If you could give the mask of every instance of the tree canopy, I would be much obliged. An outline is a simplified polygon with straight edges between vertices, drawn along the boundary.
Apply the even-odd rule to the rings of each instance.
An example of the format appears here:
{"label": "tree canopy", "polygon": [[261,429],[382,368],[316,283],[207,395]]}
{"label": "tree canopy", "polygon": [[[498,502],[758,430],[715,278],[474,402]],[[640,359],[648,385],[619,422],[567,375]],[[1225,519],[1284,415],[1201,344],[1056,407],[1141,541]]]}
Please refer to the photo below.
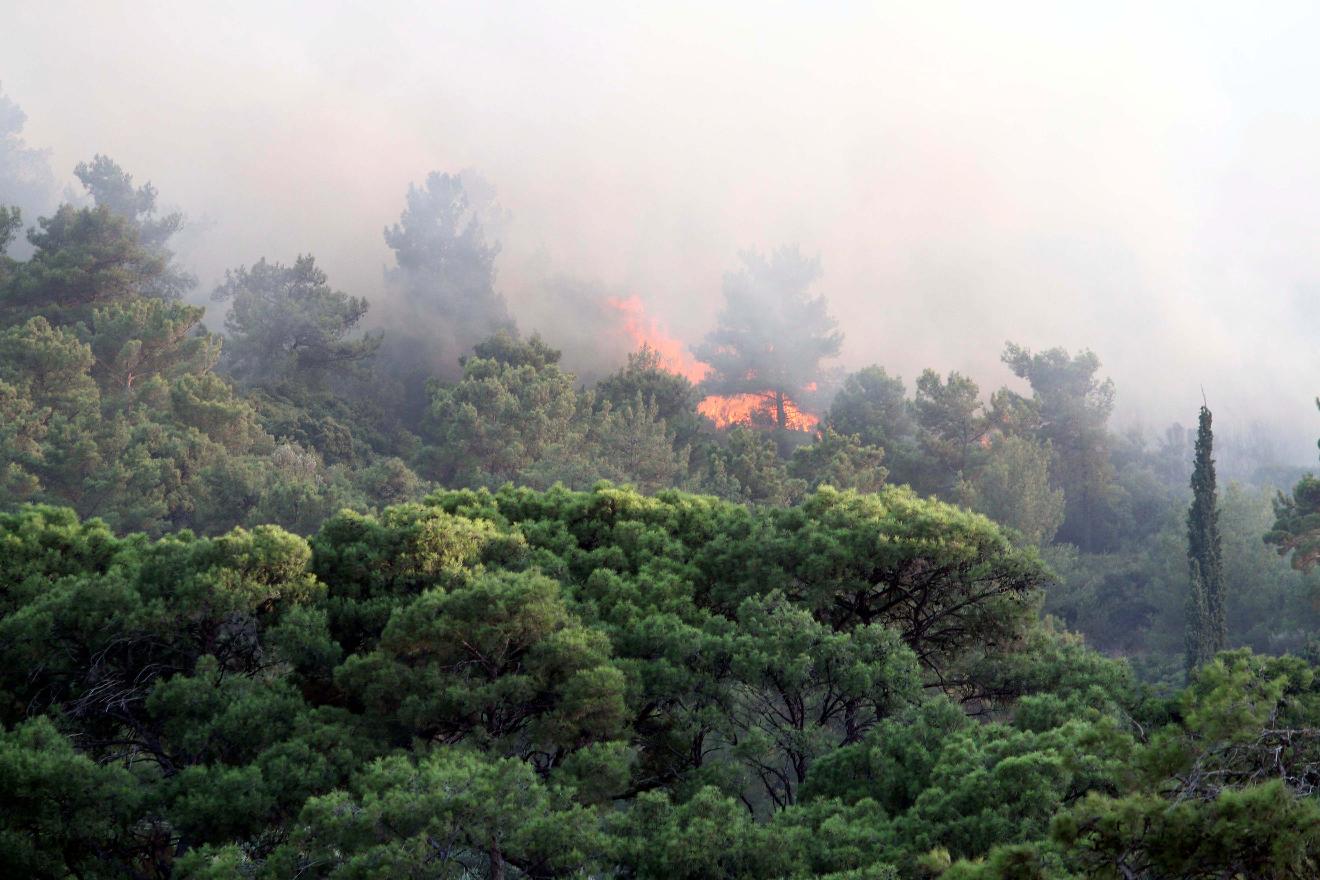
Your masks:
{"label": "tree canopy", "polygon": [[350,296],[329,286],[326,274],[318,268],[312,255],[299,256],[292,266],[261,260],[249,267],[240,267],[227,273],[225,282],[214,291],[212,300],[232,302],[226,320],[228,369],[238,378],[255,383],[291,382],[315,386],[325,384],[333,367],[363,362],[373,356],[381,341],[376,335],[356,335],[358,325],[369,309],[365,299]]}
{"label": "tree canopy", "polygon": [[[384,871],[409,876],[914,876],[1066,878],[1116,872],[1185,877],[1190,869],[1281,877],[1305,875],[1318,857],[1308,768],[1320,751],[1310,720],[1320,706],[1316,674],[1306,660],[1226,653],[1204,665],[1183,693],[1163,699],[1141,690],[1126,669],[1028,614],[1047,570],[983,518],[894,488],[872,495],[821,489],[796,507],[757,509],[673,491],[650,497],[604,485],[589,493],[519,489],[448,491],[371,516],[346,512],[330,517],[309,541],[267,525],[216,536],[117,537],[102,523],[46,506],[0,515],[0,798],[0,859],[10,869],[43,876],[360,876]],[[991,721],[969,718],[970,706],[994,707]]]}
{"label": "tree canopy", "polygon": [[[817,287],[822,267],[793,248],[744,255],[698,365],[658,323],[634,322],[584,281],[574,302],[595,306],[573,340],[616,330],[603,355],[561,358],[561,337],[519,333],[495,284],[502,209],[475,175],[430,175],[385,236],[397,259],[377,300],[336,289],[312,257],[241,264],[215,292],[223,333],[210,331],[169,246],[183,219],[114,162],[101,155],[75,169],[93,201],[35,213],[0,207],[0,803],[0,867],[5,876],[113,878],[370,877],[863,878],[1312,877],[1320,863],[1315,770],[1319,765],[1320,485],[1282,471],[1244,470],[1240,441],[1174,425],[1156,436],[1110,428],[1115,392],[1094,354],[1007,346],[1002,360],[1025,385],[990,390],[962,371],[923,369],[911,388],[880,363],[841,377],[830,365],[842,338]],[[1,99],[0,183],[21,143]],[[743,406],[745,418],[717,421],[706,395]]]}

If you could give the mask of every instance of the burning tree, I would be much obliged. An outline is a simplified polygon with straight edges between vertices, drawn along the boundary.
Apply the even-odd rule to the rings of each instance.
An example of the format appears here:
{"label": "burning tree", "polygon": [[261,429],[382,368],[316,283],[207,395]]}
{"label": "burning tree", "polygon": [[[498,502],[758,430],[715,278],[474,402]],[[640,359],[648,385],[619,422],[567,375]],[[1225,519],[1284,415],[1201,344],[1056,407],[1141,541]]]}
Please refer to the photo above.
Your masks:
{"label": "burning tree", "polygon": [[804,258],[796,248],[780,248],[767,257],[753,251],[742,254],[743,268],[724,277],[725,304],[716,327],[696,351],[697,357],[711,367],[702,387],[710,395],[699,408],[718,423],[745,421],[801,430],[813,429],[818,419],[803,409],[816,389],[821,361],[838,354],[843,339],[834,319],[828,315],[825,298],[810,291],[821,274],[820,260]]}

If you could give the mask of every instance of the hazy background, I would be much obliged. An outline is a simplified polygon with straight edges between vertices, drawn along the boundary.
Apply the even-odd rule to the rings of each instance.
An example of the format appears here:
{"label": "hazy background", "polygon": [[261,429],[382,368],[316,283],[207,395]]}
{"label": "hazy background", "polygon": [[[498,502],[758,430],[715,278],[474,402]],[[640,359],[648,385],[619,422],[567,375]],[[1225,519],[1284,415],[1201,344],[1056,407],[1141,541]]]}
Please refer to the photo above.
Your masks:
{"label": "hazy background", "polygon": [[562,272],[641,299],[680,337],[697,342],[718,310],[721,278],[742,248],[795,242],[824,261],[824,291],[847,336],[842,360],[851,367],[877,361],[911,380],[923,366],[969,371],[988,390],[1010,378],[997,360],[1006,338],[1034,347],[1094,348],[1119,387],[1119,424],[1192,423],[1204,384],[1221,430],[1245,432],[1252,421],[1270,426],[1288,460],[1311,462],[1320,422],[1311,399],[1320,391],[1320,353],[1310,340],[1320,313],[1320,18],[1310,5],[1277,3],[1251,13],[1244,4],[730,4],[504,3],[213,3],[46,2],[9,7],[0,18],[0,85],[27,112],[26,143],[47,149],[59,187],[69,184],[74,164],[107,153],[194,221],[179,250],[208,290],[228,266],[313,252],[338,288],[378,298],[388,254],[381,229],[398,218],[407,187],[433,170],[478,169],[509,213],[498,282],[525,330],[553,321],[533,301],[544,277]]}

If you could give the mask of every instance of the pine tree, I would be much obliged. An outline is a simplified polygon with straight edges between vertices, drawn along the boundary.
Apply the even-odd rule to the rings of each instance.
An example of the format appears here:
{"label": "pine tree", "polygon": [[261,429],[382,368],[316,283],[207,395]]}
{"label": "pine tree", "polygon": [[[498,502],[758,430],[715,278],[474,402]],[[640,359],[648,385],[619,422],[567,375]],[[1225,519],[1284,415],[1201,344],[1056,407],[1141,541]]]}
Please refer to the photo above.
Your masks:
{"label": "pine tree", "polygon": [[1187,606],[1188,613],[1187,662],[1189,670],[1202,664],[1226,647],[1225,599],[1221,561],[1221,541],[1219,531],[1211,413],[1204,405],[1200,411],[1192,479],[1193,501],[1188,513],[1188,548],[1190,591]]}

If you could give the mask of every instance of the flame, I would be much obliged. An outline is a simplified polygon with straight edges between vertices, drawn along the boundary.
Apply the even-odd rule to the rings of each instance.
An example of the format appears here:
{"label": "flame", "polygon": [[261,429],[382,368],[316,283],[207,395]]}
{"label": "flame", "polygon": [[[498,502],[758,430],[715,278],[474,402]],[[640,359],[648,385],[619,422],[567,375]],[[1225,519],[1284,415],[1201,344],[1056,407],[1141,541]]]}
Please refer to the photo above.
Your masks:
{"label": "flame", "polygon": [[670,336],[660,323],[646,313],[641,301],[636,295],[625,298],[609,297],[606,303],[621,314],[624,330],[638,348],[648,346],[658,354],[661,366],[666,370],[685,377],[694,383],[702,381],[709,372],[709,366],[695,358],[684,344]]}
{"label": "flame", "polygon": [[[625,298],[609,297],[605,303],[620,314],[624,331],[638,348],[646,346],[655,351],[663,369],[683,376],[695,384],[706,378],[710,370],[709,365],[695,358],[683,343],[669,335],[665,327],[646,313],[640,298],[634,295]],[[744,393],[732,395],[708,395],[697,406],[698,412],[710,419],[721,429],[736,425],[775,425],[777,421],[774,397],[771,393]],[[818,427],[819,417],[803,410],[792,400],[784,398],[785,423],[790,430],[813,431]],[[805,390],[815,392],[817,383],[811,381]]]}
{"label": "flame", "polygon": [[[757,393],[745,393],[725,396],[712,395],[705,398],[698,404],[698,411],[712,420],[718,427],[723,428],[736,424],[747,425],[757,424],[777,425],[777,416],[774,401],[770,395]],[[791,430],[814,431],[819,423],[819,416],[803,411],[790,399],[784,398],[785,426]]]}

